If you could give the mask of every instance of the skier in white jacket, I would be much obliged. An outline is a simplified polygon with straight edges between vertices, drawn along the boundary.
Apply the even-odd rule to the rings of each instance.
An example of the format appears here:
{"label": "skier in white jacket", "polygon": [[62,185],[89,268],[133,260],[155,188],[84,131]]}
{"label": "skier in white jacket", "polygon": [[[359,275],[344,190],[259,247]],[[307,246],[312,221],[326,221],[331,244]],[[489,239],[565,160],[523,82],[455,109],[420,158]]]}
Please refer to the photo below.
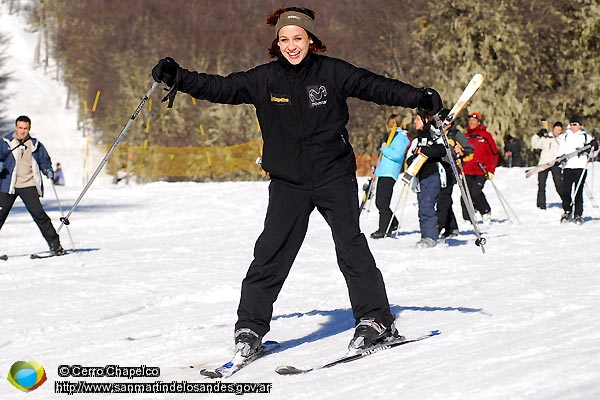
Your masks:
{"label": "skier in white jacket", "polygon": [[[531,148],[541,150],[538,165],[545,164],[554,160],[557,156],[560,138],[563,132],[563,125],[561,121],[556,121],[553,125],[551,133],[544,125],[536,134],[531,137]],[[546,209],[546,185],[548,174],[551,172],[553,180],[557,193],[561,195],[561,170],[559,165],[555,165],[550,168],[538,173],[538,189],[536,203],[538,208],[542,209]]]}
{"label": "skier in white jacket", "polygon": [[566,159],[561,167],[563,168],[563,181],[561,187],[561,192],[562,204],[564,213],[561,218],[561,223],[569,222],[572,216],[575,223],[582,224],[584,220],[582,216],[583,210],[583,193],[585,181],[587,173],[586,168],[589,161],[597,154],[598,148],[598,141],[582,127],[582,116],[575,115],[570,118],[570,123],[567,129],[560,139],[557,157],[574,152],[582,148],[586,145],[591,144],[591,149],[583,150],[576,156]]}

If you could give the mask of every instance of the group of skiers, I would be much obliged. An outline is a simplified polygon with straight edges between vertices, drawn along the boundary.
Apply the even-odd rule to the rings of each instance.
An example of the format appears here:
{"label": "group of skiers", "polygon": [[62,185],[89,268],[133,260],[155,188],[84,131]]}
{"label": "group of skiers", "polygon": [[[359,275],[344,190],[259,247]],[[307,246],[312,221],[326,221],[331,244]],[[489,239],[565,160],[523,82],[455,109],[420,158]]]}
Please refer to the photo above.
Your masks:
{"label": "group of skiers", "polygon": [[[385,180],[384,185],[385,189],[380,191],[380,180],[383,175],[379,170],[383,167],[388,172],[386,178],[396,182],[403,167],[404,153],[406,153],[406,165],[411,166],[416,162],[422,162],[413,179],[406,180],[403,185],[410,185],[417,192],[418,208],[421,237],[416,246],[420,248],[428,248],[435,247],[440,239],[457,236],[459,232],[457,220],[452,208],[452,189],[457,180],[452,163],[456,164],[458,176],[468,189],[469,197],[467,203],[461,198],[462,218],[473,223],[468,207],[479,212],[484,222],[491,219],[491,208],[483,191],[486,180],[492,180],[498,161],[498,151],[495,141],[482,122],[482,115],[478,112],[469,113],[467,130],[463,133],[452,124],[445,130],[446,140],[442,138],[441,133],[434,123],[435,117],[418,108],[414,121],[417,133],[410,143],[405,142],[406,131],[397,128],[398,143],[407,143],[403,146],[395,145],[396,137],[389,144],[383,142],[381,150],[381,160],[374,173],[378,179],[376,193],[385,196],[384,200],[376,199],[376,205],[379,211],[379,229],[371,234],[371,238],[377,239],[389,236],[398,228],[398,221],[390,207],[393,184]],[[443,121],[451,110],[443,109],[437,117]],[[388,167],[393,164],[393,168]]]}
{"label": "group of skiers", "polygon": [[[560,197],[563,211],[560,221],[564,223],[572,220],[577,224],[583,224],[583,194],[587,171],[587,165],[598,153],[599,147],[598,140],[584,128],[582,116],[575,114],[569,119],[569,123],[565,131],[561,121],[557,121],[553,124],[551,133],[547,130],[547,121],[542,121],[543,127],[531,139],[531,148],[541,150],[538,165],[548,165],[547,169],[538,172],[538,187],[536,203],[538,208],[546,210],[546,183],[549,172],[551,173],[556,190]],[[554,161],[560,158],[560,163]]]}
{"label": "group of skiers", "polygon": [[[461,196],[462,217],[466,221],[473,223],[468,207],[479,213],[484,223],[491,221],[491,208],[483,191],[486,181],[492,180],[499,160],[499,153],[494,137],[488,132],[480,112],[471,112],[468,117],[468,125],[464,134],[452,125],[446,131],[451,158],[447,152],[439,131],[431,127],[433,117],[418,109],[414,122],[417,134],[408,145],[406,141],[407,131],[397,127],[396,135],[390,143],[382,143],[379,163],[375,168],[373,176],[377,178],[375,203],[379,213],[378,229],[370,235],[372,239],[379,239],[391,235],[399,226],[397,215],[398,210],[391,210],[390,205],[393,188],[405,164],[408,170],[419,154],[424,155],[424,161],[413,181],[405,181],[405,185],[411,184],[417,195],[421,238],[415,246],[422,248],[434,247],[442,240],[459,234],[457,221],[452,209],[452,189],[456,176],[451,167],[451,163],[456,163],[458,175],[467,189],[467,201]],[[537,207],[546,209],[545,187],[548,174],[552,175],[557,192],[560,196],[564,213],[560,218],[563,223],[572,220],[578,224],[583,224],[583,188],[585,183],[587,163],[598,154],[598,140],[583,128],[581,115],[573,115],[565,132],[560,120],[554,124],[550,134],[545,126],[531,139],[532,148],[541,150],[539,165],[552,165],[538,173]],[[444,108],[437,117],[443,121],[449,110]],[[560,163],[554,161],[562,155],[564,160]]]}

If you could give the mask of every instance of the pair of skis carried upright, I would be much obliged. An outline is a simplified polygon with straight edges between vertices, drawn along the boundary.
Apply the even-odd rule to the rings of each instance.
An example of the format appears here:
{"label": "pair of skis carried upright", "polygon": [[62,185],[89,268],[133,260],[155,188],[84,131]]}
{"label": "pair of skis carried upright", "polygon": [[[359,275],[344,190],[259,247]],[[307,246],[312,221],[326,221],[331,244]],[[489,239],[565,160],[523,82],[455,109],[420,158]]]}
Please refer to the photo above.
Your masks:
{"label": "pair of skis carried upright", "polygon": [[469,192],[461,173],[459,173],[453,152],[449,144],[446,132],[454,121],[456,117],[465,107],[483,83],[485,78],[482,74],[475,74],[461,95],[456,103],[442,122],[438,115],[434,116],[439,134],[445,147],[447,156],[461,193],[461,197],[464,202],[470,218],[473,224],[474,231],[477,238],[475,244],[480,247],[484,254],[485,250],[486,239],[482,237],[476,222],[474,206]]}

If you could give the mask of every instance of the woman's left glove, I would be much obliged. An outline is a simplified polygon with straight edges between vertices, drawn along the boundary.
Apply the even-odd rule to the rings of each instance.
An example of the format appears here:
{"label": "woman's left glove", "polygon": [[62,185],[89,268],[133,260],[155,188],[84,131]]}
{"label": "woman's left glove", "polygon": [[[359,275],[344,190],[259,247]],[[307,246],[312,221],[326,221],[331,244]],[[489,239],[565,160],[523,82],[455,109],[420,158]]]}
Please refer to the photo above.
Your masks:
{"label": "woman's left glove", "polygon": [[152,70],[152,75],[153,79],[157,82],[163,82],[166,86],[171,87],[176,84],[177,74],[179,67],[178,63],[171,57],[167,57],[160,60],[157,64]]}
{"label": "woman's left glove", "polygon": [[421,98],[420,96],[418,107],[422,109],[426,114],[430,115],[434,115],[438,113],[443,107],[443,103],[441,97],[438,92],[434,89],[430,88],[421,88]]}

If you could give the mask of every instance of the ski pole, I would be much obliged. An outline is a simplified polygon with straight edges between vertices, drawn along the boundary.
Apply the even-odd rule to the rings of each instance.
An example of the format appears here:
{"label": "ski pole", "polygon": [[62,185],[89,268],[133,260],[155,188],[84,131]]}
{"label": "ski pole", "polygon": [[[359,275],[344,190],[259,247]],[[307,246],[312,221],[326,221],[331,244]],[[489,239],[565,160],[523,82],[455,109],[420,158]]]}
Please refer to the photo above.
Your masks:
{"label": "ski pole", "polygon": [[[366,184],[365,182],[366,188],[363,184],[363,188],[364,194],[359,207],[359,217],[362,212],[364,208],[368,201],[372,198],[373,188],[374,187],[376,178],[374,177],[369,177],[368,181]],[[367,207],[367,211],[369,210]]]}
{"label": "ski pole", "polygon": [[[389,232],[395,216],[398,222],[398,228],[399,230],[403,214],[407,200],[410,186],[409,184],[404,183],[394,209],[385,232]],[[400,210],[400,215],[396,216],[396,212],[401,201],[402,199],[402,206]]]}
{"label": "ski pole", "polygon": [[460,158],[455,158],[450,147],[445,131],[449,126],[449,124],[442,124],[438,117],[436,115],[436,124],[442,127],[442,134],[441,135],[442,141],[446,150],[446,154],[450,162],[451,167],[461,194],[461,198],[464,204],[472,224],[475,234],[477,238],[475,242],[477,246],[481,247],[482,253],[485,253],[484,245],[486,244],[486,239],[481,234],[477,225],[477,221],[475,217],[475,210],[465,177]]}
{"label": "ski pole", "polygon": [[594,195],[593,197],[593,192],[588,186],[587,182],[585,183],[584,184],[584,188],[586,191],[586,193],[590,199],[592,203],[593,208],[598,208],[599,206],[595,200]]}
{"label": "ski pole", "polygon": [[489,181],[491,182],[494,189],[495,190],[500,201],[510,222],[512,223],[512,221],[510,215],[507,210],[507,207],[520,225],[521,222],[516,214],[510,205],[504,197],[493,181]]}
{"label": "ski pole", "polygon": [[366,211],[369,212],[371,211],[371,207],[373,202],[374,195],[376,192],[378,179],[374,176],[371,182],[371,186],[369,189],[368,197],[367,200]]}
{"label": "ski pole", "polygon": [[587,166],[589,162],[590,159],[589,154],[586,162],[586,166],[583,169],[581,174],[580,175],[577,185],[575,187],[574,191],[571,192],[571,197],[572,201],[571,206],[572,208],[575,202],[575,198],[580,188],[585,175],[587,170]]}
{"label": "ski pole", "polygon": [[[64,217],[64,213],[61,204],[55,185],[53,180],[51,180],[52,182],[52,186],[55,196],[59,209],[61,216],[61,218]],[[69,227],[67,225],[67,229],[68,235],[70,239],[71,245],[73,250],[75,250],[75,247],[74,242],[71,235]]]}
{"label": "ski pole", "polygon": [[[369,186],[367,192],[366,190],[359,210],[359,216],[362,211],[367,201],[371,200],[374,190],[374,186],[376,186],[377,181],[377,177],[373,176],[373,177],[369,179]],[[394,138],[397,127],[396,123],[393,123],[392,127],[390,130],[388,137],[386,141],[386,145],[389,146]],[[373,175],[378,167],[383,157],[383,153],[381,149],[378,155],[376,164],[373,168]],[[370,202],[369,204],[368,210],[370,207]]]}
{"label": "ski pole", "polygon": [[521,223],[518,217],[514,211],[504,197],[493,181],[489,179],[489,173],[486,167],[479,162],[478,161],[478,165],[482,170],[486,177],[491,183],[508,218],[509,222],[513,223],[512,222],[509,210],[511,211],[518,223]]}
{"label": "ski pole", "polygon": [[96,169],[72,207],[68,212],[66,216],[60,218],[61,224],[56,232],[59,232],[63,225],[69,225],[70,223],[69,218],[87,191],[97,176],[108,161],[111,155],[122,140],[137,116],[146,103],[149,99],[159,83],[155,81],[152,86],[146,94],[131,116],[129,120],[105,156]]}

